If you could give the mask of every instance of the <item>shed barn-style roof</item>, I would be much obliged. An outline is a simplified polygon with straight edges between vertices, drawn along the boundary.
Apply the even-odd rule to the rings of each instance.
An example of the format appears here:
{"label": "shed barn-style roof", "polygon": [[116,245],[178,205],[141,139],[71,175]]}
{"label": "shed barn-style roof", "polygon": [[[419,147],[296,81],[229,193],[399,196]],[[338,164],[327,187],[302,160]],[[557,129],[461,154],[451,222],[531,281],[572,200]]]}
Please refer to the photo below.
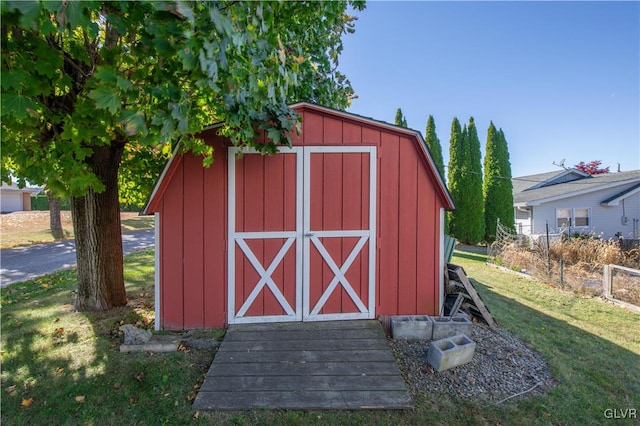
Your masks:
{"label": "shed barn-style roof", "polygon": [[[445,208],[451,210],[456,209],[453,200],[447,188],[443,178],[438,171],[431,155],[427,148],[426,143],[420,131],[399,126],[382,121],[360,115],[331,108],[308,102],[298,102],[289,106],[300,113],[305,110],[314,110],[330,114],[340,118],[367,124],[410,136],[415,139],[416,145],[429,168],[445,202]],[[155,185],[150,195],[147,203],[141,212],[142,215],[152,214],[154,210],[153,205],[159,194],[163,190],[165,178],[171,175],[171,169],[179,147],[177,146]],[[204,129],[204,132],[213,131],[221,126],[222,123],[215,123]],[[303,137],[300,135],[293,135],[294,140]]]}

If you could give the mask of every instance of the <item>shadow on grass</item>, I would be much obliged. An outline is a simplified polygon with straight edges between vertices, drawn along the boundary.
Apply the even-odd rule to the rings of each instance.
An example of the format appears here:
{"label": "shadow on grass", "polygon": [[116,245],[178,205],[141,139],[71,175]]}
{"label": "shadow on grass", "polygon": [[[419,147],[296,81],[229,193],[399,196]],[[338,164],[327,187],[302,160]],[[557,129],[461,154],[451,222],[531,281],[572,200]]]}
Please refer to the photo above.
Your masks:
{"label": "shadow on grass", "polygon": [[456,250],[455,252],[455,256],[461,258],[474,261],[486,262],[487,258],[486,254],[473,253],[473,252],[460,251]]}
{"label": "shadow on grass", "polygon": [[[637,373],[640,362],[640,355],[602,337],[553,317],[511,298],[498,293],[499,289],[489,283],[471,279],[501,327],[507,329],[518,336],[542,355],[550,367],[558,386],[545,397],[527,398],[509,403],[502,408],[505,412],[498,416],[505,421],[504,414],[514,410],[513,415],[535,416],[541,424],[597,424],[607,421],[605,410],[640,409],[640,378]],[[637,343],[638,320],[631,313],[627,321],[622,323],[632,346]],[[571,305],[566,304],[567,312],[558,313],[571,317]],[[522,285],[543,285],[538,283],[534,284],[525,281]],[[580,314],[581,320],[589,320]],[[462,258],[467,255],[456,254]]]}
{"label": "shadow on grass", "polygon": [[149,328],[153,326],[153,251],[128,256],[125,270],[129,305],[106,312],[79,313],[73,310],[76,283],[75,270],[67,270],[31,281],[14,285],[2,290],[2,391],[1,424],[183,424],[192,421],[191,403],[198,385],[213,357],[212,350],[180,351],[165,354],[137,353],[122,353],[118,350],[122,340],[119,326],[126,323]]}
{"label": "shadow on grass", "polygon": [[[2,424],[191,424],[355,424],[599,424],[606,421],[605,410],[640,408],[640,379],[637,374],[640,356],[625,348],[552,316],[557,312],[559,316],[579,307],[566,301],[552,307],[554,314],[546,314],[534,308],[537,294],[526,294],[528,283],[509,279],[507,284],[492,283],[482,278],[475,280],[477,288],[500,325],[514,333],[533,346],[547,361],[558,384],[548,395],[513,399],[497,406],[473,400],[458,400],[442,395],[425,395],[419,399],[415,409],[403,411],[361,411],[339,412],[258,410],[244,413],[201,413],[198,420],[194,419],[190,400],[213,358],[212,351],[197,351],[162,354],[136,353],[124,354],[119,352],[120,336],[117,330],[122,322],[132,323],[143,322],[153,303],[153,259],[152,250],[127,257],[126,270],[130,305],[104,313],[73,313],[75,280],[73,269],[2,290]],[[459,257],[484,263],[484,256],[460,252]],[[619,324],[637,329],[638,320],[624,317]],[[593,321],[600,321],[604,314],[594,317]]]}

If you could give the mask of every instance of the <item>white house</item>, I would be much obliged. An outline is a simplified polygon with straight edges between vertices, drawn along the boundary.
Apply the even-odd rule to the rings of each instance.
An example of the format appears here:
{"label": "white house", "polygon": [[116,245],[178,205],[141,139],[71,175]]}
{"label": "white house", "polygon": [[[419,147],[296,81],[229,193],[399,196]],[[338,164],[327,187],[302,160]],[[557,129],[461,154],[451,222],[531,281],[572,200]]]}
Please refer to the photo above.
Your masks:
{"label": "white house", "polygon": [[36,195],[42,191],[42,187],[31,187],[19,188],[16,183],[7,184],[3,182],[0,187],[0,212],[5,213],[20,211],[26,211],[31,210],[31,196]]}
{"label": "white house", "polygon": [[596,175],[589,175],[574,169],[513,178],[514,203],[517,233],[532,235],[545,234],[548,223],[549,233],[592,234],[606,238],[640,239],[640,170]]}

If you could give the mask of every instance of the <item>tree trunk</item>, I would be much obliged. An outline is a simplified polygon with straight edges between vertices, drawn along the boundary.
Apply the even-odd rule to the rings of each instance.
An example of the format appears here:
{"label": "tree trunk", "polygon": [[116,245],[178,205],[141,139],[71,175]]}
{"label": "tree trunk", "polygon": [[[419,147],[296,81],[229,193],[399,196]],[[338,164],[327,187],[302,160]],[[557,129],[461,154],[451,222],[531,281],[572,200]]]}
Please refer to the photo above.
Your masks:
{"label": "tree trunk", "polygon": [[93,155],[87,162],[106,187],[102,193],[97,193],[91,188],[84,197],[71,197],[72,214],[76,243],[78,286],[76,309],[80,311],[106,310],[127,304],[123,273],[123,257],[118,188],[118,172],[125,143],[112,142],[111,146],[95,147]]}
{"label": "tree trunk", "polygon": [[56,239],[60,239],[64,236],[62,227],[61,218],[60,203],[60,199],[52,194],[51,190],[47,190],[46,193],[48,200],[49,205],[50,225],[50,229],[54,238]]}

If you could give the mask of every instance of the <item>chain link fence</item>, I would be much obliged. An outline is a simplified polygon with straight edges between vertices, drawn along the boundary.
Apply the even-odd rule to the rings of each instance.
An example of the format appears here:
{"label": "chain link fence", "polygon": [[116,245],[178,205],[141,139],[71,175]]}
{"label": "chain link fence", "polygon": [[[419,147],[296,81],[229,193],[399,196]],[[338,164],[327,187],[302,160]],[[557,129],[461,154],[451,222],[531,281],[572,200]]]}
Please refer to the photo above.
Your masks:
{"label": "chain link fence", "polygon": [[[520,235],[498,223],[496,240],[490,247],[488,261],[496,265],[529,275],[545,283],[561,288],[571,290],[577,293],[598,296],[604,295],[603,276],[604,267],[611,264],[636,269],[640,269],[640,248],[625,248],[616,240],[604,240],[591,236],[580,236],[569,238],[560,234],[551,234],[539,236]],[[640,284],[631,284],[629,291],[633,294],[640,291]]]}

